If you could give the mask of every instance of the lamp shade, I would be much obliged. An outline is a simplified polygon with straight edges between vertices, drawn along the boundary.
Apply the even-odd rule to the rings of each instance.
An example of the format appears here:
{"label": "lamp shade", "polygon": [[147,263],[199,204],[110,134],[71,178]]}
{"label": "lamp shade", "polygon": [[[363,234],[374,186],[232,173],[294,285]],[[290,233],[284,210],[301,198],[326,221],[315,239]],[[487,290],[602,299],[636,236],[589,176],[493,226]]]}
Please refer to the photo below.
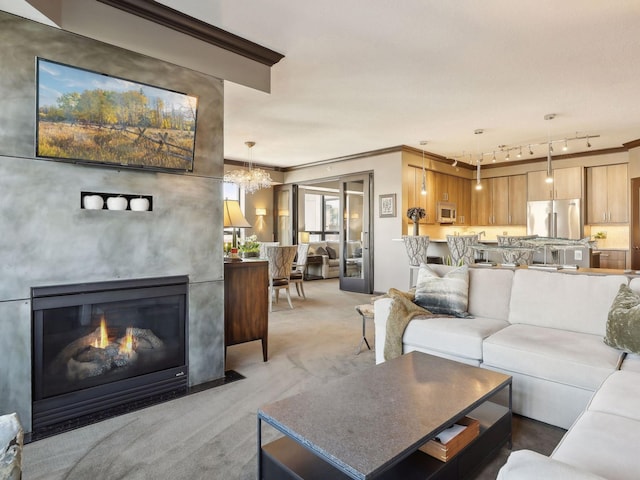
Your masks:
{"label": "lamp shade", "polygon": [[251,228],[251,224],[246,220],[240,208],[239,201],[235,200],[224,200],[224,227],[245,228]]}

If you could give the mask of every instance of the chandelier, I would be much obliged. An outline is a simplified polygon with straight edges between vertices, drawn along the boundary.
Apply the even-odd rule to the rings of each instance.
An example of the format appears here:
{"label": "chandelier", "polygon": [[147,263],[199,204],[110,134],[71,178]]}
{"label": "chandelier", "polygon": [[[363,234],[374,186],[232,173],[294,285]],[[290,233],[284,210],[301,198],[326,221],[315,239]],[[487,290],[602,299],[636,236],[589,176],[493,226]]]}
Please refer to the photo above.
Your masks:
{"label": "chandelier", "polygon": [[249,156],[248,169],[240,169],[231,171],[224,175],[224,181],[227,182],[236,184],[247,193],[252,194],[258,190],[270,187],[272,183],[272,180],[268,172],[263,169],[253,167],[252,148],[256,143],[252,141],[248,141],[244,143],[248,146]]}

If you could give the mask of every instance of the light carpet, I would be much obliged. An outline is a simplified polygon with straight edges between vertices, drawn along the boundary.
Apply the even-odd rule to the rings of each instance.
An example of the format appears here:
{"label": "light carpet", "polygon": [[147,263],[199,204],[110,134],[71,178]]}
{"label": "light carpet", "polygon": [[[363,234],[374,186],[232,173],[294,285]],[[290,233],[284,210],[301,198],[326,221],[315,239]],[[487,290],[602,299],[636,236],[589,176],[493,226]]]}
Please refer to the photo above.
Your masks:
{"label": "light carpet", "polygon": [[[370,295],[339,291],[337,279],[305,282],[306,301],[292,294],[295,309],[289,309],[285,299],[275,306],[269,321],[269,361],[263,363],[260,341],[228,347],[226,369],[233,369],[247,378],[170,401],[25,445],[23,460],[23,480],[69,480],[156,479],[255,479],[257,466],[257,409],[262,405],[324,384],[332,380],[371,367],[375,362],[375,354],[364,346],[360,355],[355,354],[361,338],[362,321],[353,306],[370,301]],[[514,420],[514,449],[529,448],[548,455],[565,431],[517,416]],[[479,472],[477,479],[495,478],[497,471],[506,460],[509,452],[506,448]],[[263,428],[263,436],[266,441],[279,435],[271,429]],[[367,338],[373,347],[373,322],[367,322]]]}

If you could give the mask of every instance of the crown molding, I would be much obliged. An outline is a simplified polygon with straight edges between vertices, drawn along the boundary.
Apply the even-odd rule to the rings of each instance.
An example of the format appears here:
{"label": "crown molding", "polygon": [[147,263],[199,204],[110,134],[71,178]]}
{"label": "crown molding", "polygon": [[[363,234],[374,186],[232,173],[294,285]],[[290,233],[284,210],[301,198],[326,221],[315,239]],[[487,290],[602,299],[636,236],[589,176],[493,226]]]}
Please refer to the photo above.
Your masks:
{"label": "crown molding", "polygon": [[625,143],[623,143],[623,145],[627,150],[630,149],[640,147],[640,139],[638,139]]}
{"label": "crown molding", "polygon": [[210,44],[240,55],[270,67],[282,59],[284,55],[190,16],[171,8],[151,0],[96,0],[99,2],[187,35]]}

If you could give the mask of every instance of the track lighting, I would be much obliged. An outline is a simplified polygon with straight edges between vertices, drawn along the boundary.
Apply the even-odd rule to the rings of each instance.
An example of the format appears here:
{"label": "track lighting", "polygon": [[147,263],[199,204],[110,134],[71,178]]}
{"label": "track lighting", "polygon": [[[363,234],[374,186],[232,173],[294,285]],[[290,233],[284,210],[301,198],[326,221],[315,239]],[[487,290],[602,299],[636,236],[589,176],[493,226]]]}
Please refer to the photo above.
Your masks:
{"label": "track lighting", "polygon": [[529,154],[532,155],[534,154],[533,149],[532,151],[531,145],[528,146],[529,150]]}
{"label": "track lighting", "polygon": [[563,151],[567,151],[568,149],[568,142],[566,138],[565,137],[564,144],[564,145],[562,149]]}
{"label": "track lighting", "polygon": [[517,154],[517,158],[521,158],[522,156],[522,146],[520,146],[519,149],[519,153]]}
{"label": "track lighting", "polygon": [[587,148],[591,148],[591,143],[590,145],[589,138],[590,138],[587,134],[586,139],[586,144]]}
{"label": "track lighting", "polygon": [[452,164],[452,167],[457,167],[458,161],[459,160],[455,159],[454,160]]}
{"label": "track lighting", "polygon": [[496,161],[495,151],[493,151],[492,163],[495,163]]}
{"label": "track lighting", "polygon": [[510,153],[508,150],[507,153],[505,157],[505,161],[509,161],[510,159]]}

